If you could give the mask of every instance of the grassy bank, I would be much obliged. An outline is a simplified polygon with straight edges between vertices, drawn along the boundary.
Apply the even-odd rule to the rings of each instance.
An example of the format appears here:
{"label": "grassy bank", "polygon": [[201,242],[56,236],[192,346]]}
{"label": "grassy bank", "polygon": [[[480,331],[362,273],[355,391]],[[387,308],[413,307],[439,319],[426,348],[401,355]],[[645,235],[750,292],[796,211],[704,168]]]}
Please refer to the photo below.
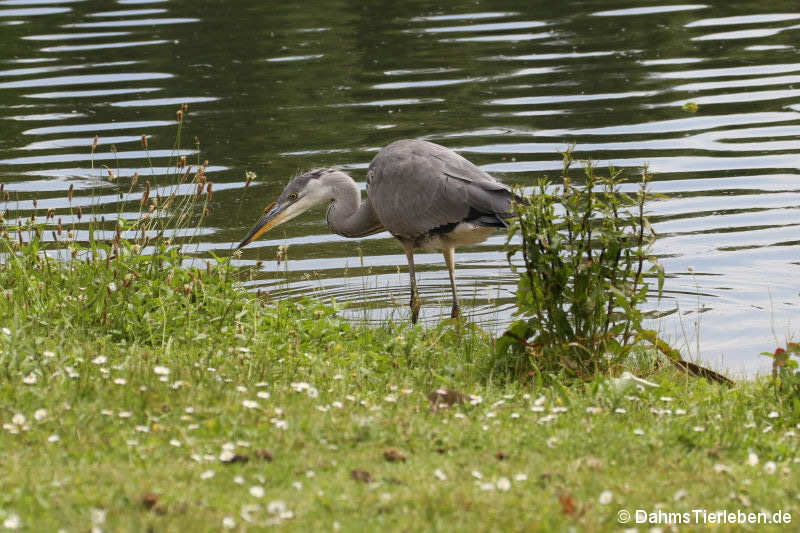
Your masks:
{"label": "grassy bank", "polygon": [[[645,375],[654,388],[605,377],[573,386],[543,385],[492,374],[492,340],[475,327],[447,322],[429,329],[398,324],[363,329],[339,319],[332,308],[313,302],[273,303],[236,289],[234,272],[225,267],[177,268],[184,258],[166,249],[146,257],[124,242],[79,252],[73,262],[42,259],[35,246],[19,246],[13,235],[3,241],[6,254],[0,272],[0,422],[0,524],[25,530],[190,531],[283,529],[302,531],[533,531],[613,531],[632,526],[646,532],[657,524],[620,524],[620,510],[682,513],[697,509],[772,513],[781,510],[800,522],[797,411],[777,399],[768,381],[753,381],[726,388],[662,369]],[[447,409],[431,404],[430,392],[450,388],[443,401],[459,401]],[[789,531],[797,525],[757,525],[751,529]],[[728,524],[718,529],[736,531],[741,526]],[[703,523],[679,529],[706,529]]]}

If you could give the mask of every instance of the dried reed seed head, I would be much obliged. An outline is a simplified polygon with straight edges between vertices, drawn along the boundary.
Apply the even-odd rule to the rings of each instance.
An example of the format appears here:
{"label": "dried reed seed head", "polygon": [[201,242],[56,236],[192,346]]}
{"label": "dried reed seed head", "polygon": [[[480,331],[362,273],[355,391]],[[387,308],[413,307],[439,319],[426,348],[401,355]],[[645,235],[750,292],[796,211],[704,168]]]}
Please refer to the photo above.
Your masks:
{"label": "dried reed seed head", "polygon": [[179,161],[178,159],[177,167],[181,169],[186,167],[186,156],[180,156]]}
{"label": "dried reed seed head", "polygon": [[182,122],[183,118],[183,112],[180,108],[176,113],[177,120],[178,122]]}
{"label": "dried reed seed head", "polygon": [[54,208],[49,208],[48,211],[46,218],[47,220],[51,219],[55,217],[55,212]]}
{"label": "dried reed seed head", "polygon": [[138,183],[139,176],[138,172],[134,172],[134,174],[131,181],[131,186],[136,185],[137,181]]}
{"label": "dried reed seed head", "polygon": [[195,196],[198,197],[202,194],[204,185],[202,184],[204,183],[199,183],[198,182],[196,191]]}
{"label": "dried reed seed head", "polygon": [[188,105],[187,103],[183,103],[181,107],[181,109],[184,113],[188,112]]}
{"label": "dried reed seed head", "polygon": [[78,220],[81,220],[82,216],[83,216],[82,209],[80,206],[77,209],[77,216]]}
{"label": "dried reed seed head", "polygon": [[57,230],[59,235],[61,235],[62,231],[62,221],[60,217],[59,216],[57,223]]}
{"label": "dried reed seed head", "polygon": [[200,142],[199,137],[195,136],[193,141],[195,146],[199,146]]}
{"label": "dried reed seed head", "polygon": [[115,180],[116,178],[116,176],[114,172],[111,168],[107,167],[106,168],[110,180]]}
{"label": "dried reed seed head", "polygon": [[184,183],[187,179],[192,169],[191,165],[189,165],[181,176],[180,183]]}
{"label": "dried reed seed head", "polygon": [[38,199],[33,199],[32,202],[34,209],[38,208]]}
{"label": "dried reed seed head", "polygon": [[72,200],[74,191],[74,184],[70,184],[70,186],[68,192],[68,200],[71,204]]}
{"label": "dried reed seed head", "polygon": [[209,162],[206,158],[206,160],[204,160],[202,165],[204,169],[208,167],[209,166]]}
{"label": "dried reed seed head", "polygon": [[95,150],[99,142],[99,137],[96,135],[95,134],[91,147],[92,153]]}
{"label": "dried reed seed head", "polygon": [[114,143],[110,147],[110,151],[113,153],[117,153],[117,149]]}
{"label": "dried reed seed head", "polygon": [[4,191],[5,184],[4,183],[0,183],[0,193]]}
{"label": "dried reed seed head", "polygon": [[203,214],[207,217],[210,213],[209,209],[207,208],[205,208]]}
{"label": "dried reed seed head", "polygon": [[146,135],[142,133],[141,138],[141,143],[142,147],[146,150],[148,147],[148,139]]}
{"label": "dried reed seed head", "polygon": [[146,179],[145,190],[140,201],[140,205],[144,205],[147,203],[150,193],[150,181]]}
{"label": "dried reed seed head", "polygon": [[8,191],[4,191],[3,194],[4,201],[8,201],[9,199],[9,195]]}

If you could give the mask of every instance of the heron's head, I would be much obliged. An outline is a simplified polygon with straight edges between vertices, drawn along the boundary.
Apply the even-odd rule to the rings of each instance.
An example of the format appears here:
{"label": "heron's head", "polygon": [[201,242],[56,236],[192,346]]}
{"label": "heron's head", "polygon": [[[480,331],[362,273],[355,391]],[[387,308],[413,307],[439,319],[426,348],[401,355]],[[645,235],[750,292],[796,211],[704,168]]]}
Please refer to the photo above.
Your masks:
{"label": "heron's head", "polygon": [[329,201],[333,199],[333,188],[329,178],[339,171],[332,169],[314,169],[292,179],[285,188],[277,200],[266,207],[263,215],[249,233],[236,248],[238,249],[244,247],[260,237],[264,233],[276,226],[294,218],[316,205]]}

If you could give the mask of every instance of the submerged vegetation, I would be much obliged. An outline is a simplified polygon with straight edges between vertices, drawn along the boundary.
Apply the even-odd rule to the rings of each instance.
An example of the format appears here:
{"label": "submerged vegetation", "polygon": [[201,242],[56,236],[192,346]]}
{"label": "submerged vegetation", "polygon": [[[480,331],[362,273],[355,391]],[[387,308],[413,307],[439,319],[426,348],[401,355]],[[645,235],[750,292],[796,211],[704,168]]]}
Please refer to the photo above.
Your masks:
{"label": "submerged vegetation", "polygon": [[[630,526],[667,528],[668,523],[636,523],[634,510],[688,512],[695,509],[785,513],[800,520],[800,498],[797,488],[800,407],[788,383],[797,377],[789,363],[778,362],[781,386],[758,380],[727,389],[656,365],[657,358],[638,358],[635,371],[646,380],[632,378],[630,360],[620,357],[600,374],[571,347],[565,352],[585,374],[582,380],[524,381],[497,365],[495,340],[475,326],[452,320],[427,328],[389,322],[373,328],[354,325],[337,316],[335,307],[311,300],[273,302],[236,284],[242,275],[227,259],[199,260],[183,253],[175,240],[181,227],[191,227],[204,213],[212,190],[199,167],[190,174],[183,165],[165,186],[138,185],[141,214],[136,220],[82,223],[80,210],[23,220],[6,210],[0,229],[0,449],[0,522],[9,529],[142,531],[258,530],[271,525],[290,530],[479,530],[608,531]],[[625,324],[608,313],[608,300],[596,300],[603,309],[574,309],[613,332]],[[620,268],[638,268],[639,255],[624,256]],[[599,260],[586,272],[610,264]],[[645,294],[640,283],[631,294]]]}

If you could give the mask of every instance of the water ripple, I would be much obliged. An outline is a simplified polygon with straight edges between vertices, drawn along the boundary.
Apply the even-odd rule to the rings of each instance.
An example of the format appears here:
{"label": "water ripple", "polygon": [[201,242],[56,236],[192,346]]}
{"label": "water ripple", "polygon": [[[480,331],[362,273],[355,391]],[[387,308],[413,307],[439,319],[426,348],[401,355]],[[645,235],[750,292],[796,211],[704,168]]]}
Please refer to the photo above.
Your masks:
{"label": "water ripple", "polygon": [[717,18],[710,18],[697,20],[686,24],[685,27],[699,27],[729,25],[744,25],[768,23],[787,21],[800,19],[800,14],[796,13],[785,13],[783,14],[751,14],[740,16],[736,16]]}
{"label": "water ripple", "polygon": [[136,48],[144,46],[149,46],[167,43],[168,40],[157,40],[121,42],[105,43],[81,45],[65,45],[41,48],[41,52],[67,52],[84,51],[123,48]]}
{"label": "water ripple", "polygon": [[91,74],[76,76],[67,76],[44,78],[29,79],[17,81],[0,83],[0,89],[42,87],[110,83],[127,82],[160,79],[170,78],[174,76],[168,73],[146,72],[133,72],[129,73],[101,74]]}
{"label": "water ripple", "polygon": [[148,87],[142,88],[131,88],[109,89],[87,90],[59,91],[40,93],[25,94],[24,97],[28,98],[51,99],[56,99],[63,98],[67,99],[78,98],[93,98],[101,96],[112,96],[117,95],[147,93],[162,90],[162,88]]}
{"label": "water ripple", "polygon": [[51,126],[31,129],[21,132],[25,135],[42,135],[66,133],[81,132],[95,132],[112,130],[129,129],[147,130],[149,128],[169,126],[173,126],[177,123],[174,121],[152,120],[148,121],[115,122],[111,123],[77,124],[73,125],[55,126]]}
{"label": "water ripple", "polygon": [[72,11],[71,8],[61,7],[44,7],[42,8],[30,8],[8,9],[0,9],[0,17],[19,17],[40,16],[66,13]]}
{"label": "water ripple", "polygon": [[596,12],[591,14],[592,16],[603,17],[632,16],[667,13],[705,9],[710,6],[702,4],[691,4],[689,5],[669,5],[646,7],[620,9]]}
{"label": "water ripple", "polygon": [[109,27],[150,26],[182,24],[199,22],[201,19],[193,18],[150,18],[146,19],[125,20],[113,21],[94,22],[84,23],[76,23],[66,24],[61,27],[67,28],[102,28]]}

